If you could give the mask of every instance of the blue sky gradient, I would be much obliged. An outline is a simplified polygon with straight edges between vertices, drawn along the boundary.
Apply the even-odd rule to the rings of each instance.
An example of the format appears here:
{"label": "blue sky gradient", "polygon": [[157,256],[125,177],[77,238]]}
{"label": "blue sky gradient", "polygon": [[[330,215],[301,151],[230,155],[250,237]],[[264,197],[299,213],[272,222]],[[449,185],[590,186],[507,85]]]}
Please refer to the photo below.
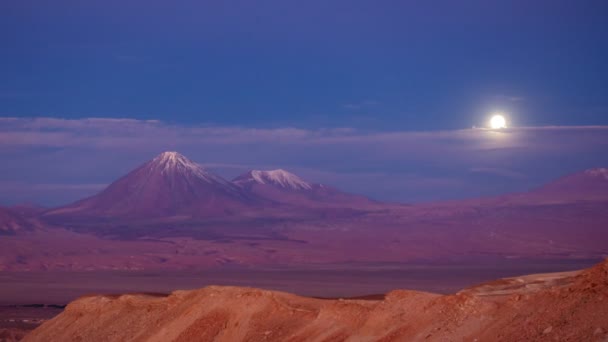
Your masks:
{"label": "blue sky gradient", "polygon": [[420,130],[458,129],[484,124],[489,111],[498,110],[508,113],[512,124],[520,126],[549,125],[589,125],[608,124],[608,43],[608,3],[601,1],[450,1],[419,2],[401,1],[98,1],[59,1],[7,0],[0,3],[1,46],[0,63],[0,116],[46,116],[67,118],[110,117],[165,120],[177,123],[206,123],[227,125],[320,127],[353,126],[379,129]]}

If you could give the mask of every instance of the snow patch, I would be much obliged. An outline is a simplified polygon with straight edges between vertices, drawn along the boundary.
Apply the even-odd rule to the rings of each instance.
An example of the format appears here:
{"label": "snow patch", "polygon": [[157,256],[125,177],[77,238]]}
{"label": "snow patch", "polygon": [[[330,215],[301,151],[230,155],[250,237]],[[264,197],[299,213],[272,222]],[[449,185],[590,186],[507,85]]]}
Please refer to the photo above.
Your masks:
{"label": "snow patch", "polygon": [[254,170],[250,172],[251,178],[254,181],[261,184],[268,184],[277,186],[288,189],[299,190],[308,190],[312,189],[312,186],[297,176],[293,174],[281,169],[276,170],[262,171],[258,170]]}
{"label": "snow patch", "polygon": [[207,171],[200,165],[190,160],[178,152],[168,151],[160,154],[151,161],[150,165],[153,170],[158,171],[162,174],[180,173],[189,174],[201,179],[207,182],[227,184],[228,182],[220,177],[215,175],[212,173]]}
{"label": "snow patch", "polygon": [[602,177],[606,180],[608,180],[608,168],[599,168],[595,169],[586,170],[585,173],[586,174],[595,177]]}

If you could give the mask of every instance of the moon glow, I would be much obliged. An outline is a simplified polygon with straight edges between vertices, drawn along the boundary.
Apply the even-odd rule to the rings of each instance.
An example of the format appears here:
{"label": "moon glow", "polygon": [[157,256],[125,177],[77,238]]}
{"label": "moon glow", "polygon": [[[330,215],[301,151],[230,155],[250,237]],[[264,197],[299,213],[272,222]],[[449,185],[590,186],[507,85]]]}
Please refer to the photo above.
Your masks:
{"label": "moon glow", "polygon": [[493,129],[499,129],[506,128],[506,120],[504,116],[499,114],[495,114],[490,120],[490,127]]}

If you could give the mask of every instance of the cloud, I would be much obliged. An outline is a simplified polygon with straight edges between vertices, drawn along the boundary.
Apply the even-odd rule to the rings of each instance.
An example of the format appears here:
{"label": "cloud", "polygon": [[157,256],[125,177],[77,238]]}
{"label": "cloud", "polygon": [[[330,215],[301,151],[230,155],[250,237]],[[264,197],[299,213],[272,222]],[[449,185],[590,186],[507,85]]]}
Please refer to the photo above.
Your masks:
{"label": "cloud", "polygon": [[524,174],[516,171],[502,168],[486,167],[476,167],[469,170],[473,173],[477,173],[494,175],[507,178],[518,179],[523,179],[528,177]]}
{"label": "cloud", "polygon": [[[556,177],[583,169],[608,165],[608,126],[570,126],[516,127],[503,130],[473,129],[438,131],[374,131],[340,127],[309,129],[294,127],[277,127],[273,128],[232,126],[182,125],[153,120],[139,120],[128,118],[105,118],[67,119],[38,117],[34,118],[0,118],[0,158],[11,162],[0,164],[0,182],[19,182],[27,184],[107,184],[162,151],[175,149],[229,179],[251,168],[284,168],[296,171],[312,181],[335,185],[343,189],[363,193],[375,198],[407,201],[454,198],[527,189]],[[28,200],[50,201],[53,189],[36,191],[41,197]],[[480,182],[476,176],[482,174],[498,176],[493,182]],[[0,201],[10,201],[11,193],[0,190]],[[80,192],[90,194],[96,190],[90,187]]]}

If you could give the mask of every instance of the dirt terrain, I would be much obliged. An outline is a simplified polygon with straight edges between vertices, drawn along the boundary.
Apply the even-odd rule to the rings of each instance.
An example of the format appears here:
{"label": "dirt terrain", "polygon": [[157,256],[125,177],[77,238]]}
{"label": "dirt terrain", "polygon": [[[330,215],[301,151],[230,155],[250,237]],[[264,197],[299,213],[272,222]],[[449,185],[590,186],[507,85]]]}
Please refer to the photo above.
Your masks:
{"label": "dirt terrain", "polygon": [[608,173],[607,169],[592,169],[562,178],[526,193],[446,202],[407,204],[382,203],[366,200],[361,196],[339,192],[329,186],[306,182],[296,175],[283,170],[264,171],[254,170],[231,182],[213,174],[176,152],[165,152],[121,178],[96,195],[63,207],[46,209],[23,205],[0,209],[0,271],[176,270],[207,269],[229,266],[251,267],[320,265],[324,264],[461,262],[465,260],[571,260],[600,259],[608,256]]}
{"label": "dirt terrain", "polygon": [[62,314],[44,324],[26,337],[24,341],[421,341],[524,341],[528,340],[607,341],[608,334],[608,260],[584,271],[534,275],[502,279],[463,290],[453,295],[446,295],[404,290],[391,291],[384,299],[316,299],[285,293],[248,288],[212,286],[193,291],[176,291],[169,295],[134,294],[115,296],[90,296],[81,298],[70,304]]}
{"label": "dirt terrain", "polygon": [[242,218],[227,218],[220,220],[181,221],[169,219],[151,222],[108,222],[92,220],[75,231],[68,225],[42,227],[36,230],[3,236],[0,240],[0,270],[11,271],[56,270],[81,270],[204,269],[228,265],[243,266],[287,265],[291,266],[323,264],[352,263],[457,261],[463,259],[596,259],[608,256],[608,234],[605,228],[608,223],[608,201],[596,201],[565,204],[530,205],[471,203],[452,203],[391,207],[383,211],[373,211],[354,216],[344,215],[340,217]]}

